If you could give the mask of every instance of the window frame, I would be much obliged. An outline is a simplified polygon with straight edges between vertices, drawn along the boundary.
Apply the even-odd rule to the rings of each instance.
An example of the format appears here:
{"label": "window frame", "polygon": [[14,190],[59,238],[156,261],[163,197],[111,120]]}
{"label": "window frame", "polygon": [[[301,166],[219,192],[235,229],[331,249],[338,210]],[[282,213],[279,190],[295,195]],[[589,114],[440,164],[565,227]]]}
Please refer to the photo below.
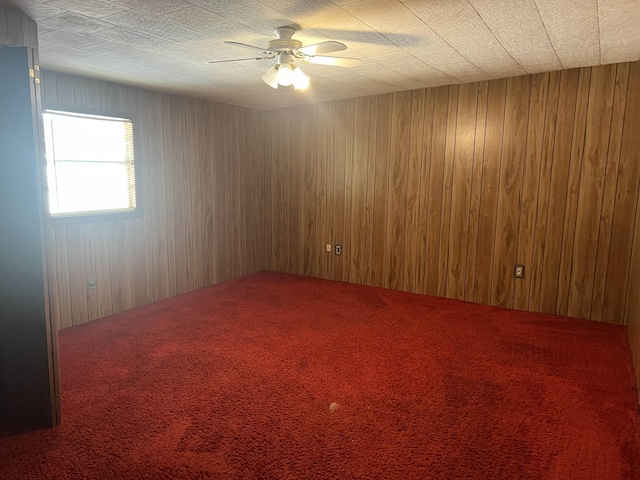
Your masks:
{"label": "window frame", "polygon": [[143,213],[142,188],[141,184],[142,178],[141,171],[140,138],[136,114],[116,111],[58,104],[43,104],[41,109],[40,126],[42,141],[42,162],[46,172],[47,167],[46,148],[44,130],[44,115],[48,110],[52,111],[67,112],[72,114],[89,115],[126,119],[131,121],[133,135],[134,169],[135,191],[136,206],[133,210],[127,211],[73,213],[61,214],[53,216],[49,210],[48,201],[49,195],[48,191],[49,185],[47,180],[45,181],[47,202],[47,209],[46,213],[53,225],[67,225],[108,221],[114,221],[141,218]]}

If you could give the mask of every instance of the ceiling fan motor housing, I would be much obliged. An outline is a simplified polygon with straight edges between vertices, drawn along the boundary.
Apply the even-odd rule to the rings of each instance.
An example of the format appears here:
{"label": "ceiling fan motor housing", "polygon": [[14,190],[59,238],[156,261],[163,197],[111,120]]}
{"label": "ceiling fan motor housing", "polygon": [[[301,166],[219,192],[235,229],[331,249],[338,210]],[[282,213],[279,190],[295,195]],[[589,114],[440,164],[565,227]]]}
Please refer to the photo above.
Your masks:
{"label": "ceiling fan motor housing", "polygon": [[295,32],[295,29],[288,27],[280,27],[273,30],[278,38],[268,42],[267,46],[267,50],[275,53],[279,56],[284,55],[295,55],[298,49],[302,47],[302,42],[291,38]]}

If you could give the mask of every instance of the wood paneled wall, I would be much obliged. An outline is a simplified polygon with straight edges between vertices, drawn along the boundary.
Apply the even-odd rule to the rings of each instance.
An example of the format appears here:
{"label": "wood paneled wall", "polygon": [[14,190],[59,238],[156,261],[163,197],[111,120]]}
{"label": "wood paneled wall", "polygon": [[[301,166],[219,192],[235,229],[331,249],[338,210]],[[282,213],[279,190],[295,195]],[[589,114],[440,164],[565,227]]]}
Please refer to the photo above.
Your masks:
{"label": "wood paneled wall", "polygon": [[[638,286],[636,273],[640,267],[640,222],[636,222],[640,172],[640,62],[578,69],[398,93],[271,111],[271,267],[277,270],[508,307],[625,324],[637,313]],[[324,252],[327,243],[344,245],[342,257]],[[515,263],[526,265],[524,280],[512,277]]]}
{"label": "wood paneled wall", "polygon": [[[640,181],[640,63],[635,62],[406,92],[262,112],[173,96],[83,78],[46,72],[42,88],[46,105],[79,106],[136,114],[144,211],[141,219],[56,226],[49,242],[53,314],[63,328],[265,268],[509,307],[628,324],[636,371],[640,373],[640,294],[640,211],[637,207]],[[324,252],[326,243],[343,245],[343,256]],[[526,266],[525,279],[513,279],[514,263]],[[86,277],[96,275],[97,289],[86,291]]]}
{"label": "wood paneled wall", "polygon": [[37,49],[38,45],[37,26],[35,22],[25,14],[18,9],[3,4],[7,2],[0,1],[0,46],[25,46]]}
{"label": "wood paneled wall", "polygon": [[[135,219],[55,226],[48,244],[52,291],[51,298],[52,313],[63,328],[267,268],[270,249],[265,239],[269,238],[268,186],[270,165],[264,161],[269,139],[263,124],[268,113],[170,95],[64,74],[45,72],[43,82],[43,103],[50,107],[85,107],[104,111],[134,114],[137,148],[136,168],[141,188],[143,215]],[[86,290],[87,276],[98,278],[95,290]]]}

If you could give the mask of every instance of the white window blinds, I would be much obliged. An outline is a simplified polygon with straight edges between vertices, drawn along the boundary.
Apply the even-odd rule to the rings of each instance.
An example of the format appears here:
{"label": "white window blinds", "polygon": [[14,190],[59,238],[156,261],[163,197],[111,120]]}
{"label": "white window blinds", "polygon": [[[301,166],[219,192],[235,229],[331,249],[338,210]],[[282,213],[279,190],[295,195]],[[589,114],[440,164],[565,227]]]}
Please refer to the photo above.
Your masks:
{"label": "white window blinds", "polygon": [[44,115],[44,124],[49,202],[51,216],[66,216],[78,214],[117,212],[135,210],[136,204],[133,133],[133,125],[130,119],[51,110],[45,110]]}

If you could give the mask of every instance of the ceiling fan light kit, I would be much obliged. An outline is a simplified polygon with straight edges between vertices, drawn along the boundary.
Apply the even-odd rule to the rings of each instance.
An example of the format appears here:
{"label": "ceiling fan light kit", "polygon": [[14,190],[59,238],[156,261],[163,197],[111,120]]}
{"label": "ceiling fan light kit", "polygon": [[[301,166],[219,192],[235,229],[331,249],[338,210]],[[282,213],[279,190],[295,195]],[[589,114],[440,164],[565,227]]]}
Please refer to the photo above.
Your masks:
{"label": "ceiling fan light kit", "polygon": [[277,89],[279,85],[282,86],[293,86],[294,89],[299,90],[304,90],[308,88],[310,81],[309,77],[298,67],[293,64],[293,62],[289,63],[279,63],[271,67],[267,73],[262,76],[263,81],[272,88]]}
{"label": "ceiling fan light kit", "polygon": [[305,74],[302,71],[299,67],[295,67],[293,71],[293,83],[294,89],[301,90],[306,90],[310,83],[310,78]]}
{"label": "ceiling fan light kit", "polygon": [[251,60],[268,60],[277,58],[277,63],[270,68],[262,77],[263,82],[276,90],[279,86],[292,86],[297,90],[306,90],[310,83],[309,77],[295,64],[295,60],[303,61],[308,63],[334,66],[351,67],[359,65],[361,61],[355,58],[336,57],[317,55],[344,50],[348,47],[342,43],[334,41],[328,41],[305,46],[300,41],[292,39],[295,29],[290,27],[280,27],[273,30],[278,38],[268,42],[267,47],[263,48],[238,42],[228,41],[224,43],[259,52],[263,55],[259,57],[214,61],[208,63],[218,63]]}
{"label": "ceiling fan light kit", "polygon": [[275,89],[279,88],[278,87],[278,65],[273,65],[269,70],[269,71],[262,76],[263,81],[268,85]]}

